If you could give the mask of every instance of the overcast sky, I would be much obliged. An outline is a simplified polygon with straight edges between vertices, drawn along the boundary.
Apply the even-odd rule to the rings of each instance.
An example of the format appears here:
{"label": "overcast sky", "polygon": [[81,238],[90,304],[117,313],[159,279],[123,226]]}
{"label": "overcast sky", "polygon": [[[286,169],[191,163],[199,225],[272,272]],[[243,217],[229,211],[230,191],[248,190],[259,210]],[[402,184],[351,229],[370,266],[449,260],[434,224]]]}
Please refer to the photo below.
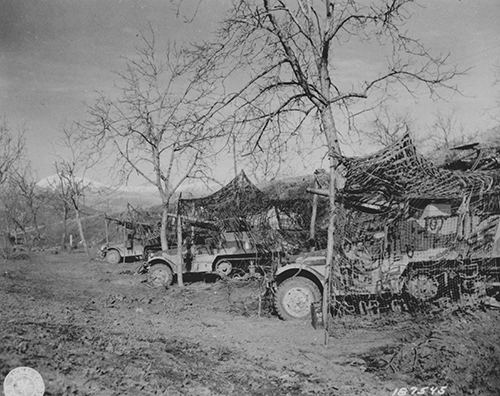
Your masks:
{"label": "overcast sky", "polygon": [[[96,90],[110,91],[114,77],[113,73],[123,66],[122,56],[131,56],[137,43],[137,34],[151,23],[162,37],[171,40],[194,40],[208,37],[216,28],[216,23],[224,14],[227,2],[203,0],[194,23],[185,23],[182,17],[176,17],[175,8],[169,0],[0,0],[0,115],[5,116],[13,128],[24,126],[27,131],[28,148],[32,162],[40,177],[51,175],[57,137],[63,125],[84,118],[86,104],[92,103]],[[500,0],[422,0],[423,7],[417,9],[411,28],[418,31],[424,43],[439,52],[451,52],[450,61],[471,69],[467,75],[456,80],[464,96],[445,95],[446,101],[435,102],[422,98],[402,98],[397,105],[397,111],[409,113],[422,130],[430,126],[437,111],[447,112],[455,110],[460,121],[469,129],[483,129],[494,125],[491,116],[500,87],[494,87],[494,65],[500,65]],[[352,53],[344,62],[361,73],[367,57]],[[195,1],[184,0],[183,6],[186,13]],[[230,175],[218,174],[219,180],[226,180]],[[312,169],[320,164],[311,163]]]}

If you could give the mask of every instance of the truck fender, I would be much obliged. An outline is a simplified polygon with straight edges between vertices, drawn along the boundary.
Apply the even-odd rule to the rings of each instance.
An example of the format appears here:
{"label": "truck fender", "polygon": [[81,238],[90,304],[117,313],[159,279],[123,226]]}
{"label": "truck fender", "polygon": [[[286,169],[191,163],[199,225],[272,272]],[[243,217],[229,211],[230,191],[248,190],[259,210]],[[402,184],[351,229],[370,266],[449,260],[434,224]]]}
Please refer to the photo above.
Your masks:
{"label": "truck fender", "polygon": [[276,282],[278,285],[285,280],[291,278],[298,276],[304,277],[309,279],[315,283],[322,293],[324,287],[325,277],[323,273],[319,270],[313,267],[300,264],[290,264],[292,265],[287,265],[280,268],[276,271],[275,276]]}
{"label": "truck fender", "polygon": [[118,251],[121,257],[127,256],[123,250],[120,246],[110,246],[108,247],[107,247],[106,251],[113,250],[114,250]]}
{"label": "truck fender", "polygon": [[149,270],[150,267],[157,264],[167,265],[173,272],[175,275],[176,271],[176,267],[174,263],[162,257],[154,257],[147,261],[147,269]]}

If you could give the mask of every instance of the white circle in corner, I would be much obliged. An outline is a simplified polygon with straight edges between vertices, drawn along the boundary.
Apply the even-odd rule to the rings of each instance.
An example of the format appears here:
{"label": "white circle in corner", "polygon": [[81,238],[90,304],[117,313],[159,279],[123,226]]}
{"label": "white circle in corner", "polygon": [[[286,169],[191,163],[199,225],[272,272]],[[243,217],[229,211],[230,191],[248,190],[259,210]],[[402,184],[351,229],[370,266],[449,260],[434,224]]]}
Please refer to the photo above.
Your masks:
{"label": "white circle in corner", "polygon": [[3,387],[5,396],[43,396],[45,391],[45,387],[43,379],[39,372],[32,368],[28,367],[17,367],[8,373],[4,380]]}

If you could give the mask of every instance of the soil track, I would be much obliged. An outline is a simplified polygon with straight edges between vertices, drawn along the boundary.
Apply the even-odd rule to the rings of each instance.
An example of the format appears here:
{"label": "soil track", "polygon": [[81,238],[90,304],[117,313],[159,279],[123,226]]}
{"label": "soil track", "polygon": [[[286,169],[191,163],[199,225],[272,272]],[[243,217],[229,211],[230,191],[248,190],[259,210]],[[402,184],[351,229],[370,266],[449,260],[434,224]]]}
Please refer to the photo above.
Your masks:
{"label": "soil track", "polygon": [[273,316],[257,317],[255,307],[256,287],[248,283],[239,287],[219,281],[214,283],[194,282],[181,289],[158,290],[149,288],[141,276],[133,275],[137,262],[112,266],[96,261],[88,262],[81,254],[66,255],[39,255],[27,261],[0,261],[0,337],[0,379],[16,366],[29,366],[37,369],[44,377],[47,395],[231,395],[300,395],[304,394],[339,395],[390,395],[397,386],[409,385],[402,381],[382,379],[367,371],[367,364],[359,357],[395,344],[400,320],[392,320],[391,325],[351,327],[348,331],[340,331],[331,339],[328,347],[322,346],[323,332],[312,328],[309,323],[284,322]]}

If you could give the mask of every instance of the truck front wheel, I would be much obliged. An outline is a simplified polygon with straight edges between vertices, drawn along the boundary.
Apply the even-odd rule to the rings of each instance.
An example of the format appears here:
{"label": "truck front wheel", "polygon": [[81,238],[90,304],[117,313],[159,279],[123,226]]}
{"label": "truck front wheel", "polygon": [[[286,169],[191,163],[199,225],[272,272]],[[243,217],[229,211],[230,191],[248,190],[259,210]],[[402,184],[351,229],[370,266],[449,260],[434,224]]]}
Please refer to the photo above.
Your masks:
{"label": "truck front wheel", "polygon": [[309,279],[302,277],[295,277],[284,280],[279,286],[275,298],[275,307],[280,318],[284,320],[304,320],[310,318],[311,308],[311,304],[321,300],[321,294],[317,285]]}
{"label": "truck front wheel", "polygon": [[105,257],[106,261],[111,264],[119,264],[122,259],[122,258],[119,251],[115,249],[111,249],[107,251]]}
{"label": "truck front wheel", "polygon": [[150,268],[148,272],[148,281],[153,287],[158,288],[162,287],[167,289],[173,282],[173,272],[169,266],[165,264],[153,264]]}

